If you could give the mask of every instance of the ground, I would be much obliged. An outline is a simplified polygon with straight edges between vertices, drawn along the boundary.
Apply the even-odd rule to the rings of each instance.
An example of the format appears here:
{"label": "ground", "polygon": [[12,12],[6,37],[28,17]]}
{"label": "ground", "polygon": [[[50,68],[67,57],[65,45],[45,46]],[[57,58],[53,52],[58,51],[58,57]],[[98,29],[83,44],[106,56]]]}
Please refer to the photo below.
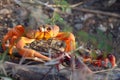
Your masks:
{"label": "ground", "polygon": [[[93,1],[85,0],[75,0],[77,1],[71,0],[67,0],[70,5],[72,5],[76,4],[80,2],[81,4],[78,5],[73,7],[69,10],[64,13],[60,13],[58,10],[59,15],[65,20],[61,23],[55,23],[60,26],[61,30],[68,30],[72,32],[76,37],[76,42],[79,44],[76,46],[79,46],[84,43],[85,47],[96,48],[95,46],[102,46],[100,45],[95,43],[95,44],[91,46],[92,42],[89,42],[89,40],[91,38],[85,37],[89,39],[85,39],[82,40],[83,37],[79,36],[80,35],[79,31],[84,31],[95,36],[99,39],[98,42],[99,42],[104,39],[105,39],[105,42],[110,44],[112,47],[111,53],[113,53],[116,57],[117,59],[118,69],[120,65],[119,66],[120,48],[119,50],[120,46],[120,14],[118,6],[119,8],[120,6],[120,1],[116,0],[112,0],[114,1],[110,3],[111,0],[107,1],[99,0],[91,0]],[[38,3],[32,4],[32,2],[30,1],[19,0],[22,2],[20,2],[17,0],[1,0],[0,3],[0,41],[1,41],[3,37],[7,32],[10,29],[19,24],[21,24],[27,27],[29,27],[35,29],[40,25],[42,24],[46,24],[47,23],[46,20],[52,17],[53,12],[50,7],[43,5],[46,1],[43,1],[42,5]],[[97,30],[101,30],[103,34],[99,34],[98,35]],[[92,65],[92,70],[100,70],[95,67],[95,69]],[[120,74],[119,71],[116,74],[118,78]],[[52,0],[48,2],[51,4],[52,4]],[[109,35],[111,35],[110,39],[109,36]],[[105,74],[104,72],[102,75]],[[104,37],[104,38],[102,37],[103,35]],[[36,1],[38,0],[34,0]],[[43,0],[39,0],[41,1]],[[105,34],[106,36],[104,36]],[[107,38],[105,37],[107,36]],[[111,39],[112,37],[112,41]],[[92,39],[93,41],[93,38]],[[95,39],[96,41],[96,38]]]}

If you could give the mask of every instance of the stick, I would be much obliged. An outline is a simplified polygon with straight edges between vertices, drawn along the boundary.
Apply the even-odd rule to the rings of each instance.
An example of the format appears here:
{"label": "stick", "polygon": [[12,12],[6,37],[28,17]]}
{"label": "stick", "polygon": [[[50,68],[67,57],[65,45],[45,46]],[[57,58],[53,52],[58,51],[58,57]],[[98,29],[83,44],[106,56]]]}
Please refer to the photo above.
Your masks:
{"label": "stick", "polygon": [[75,10],[79,11],[92,13],[96,14],[100,14],[110,16],[118,18],[120,18],[120,15],[115,13],[107,12],[105,12],[97,10],[93,10],[82,8],[75,8],[77,7],[73,8],[73,10]]}
{"label": "stick", "polygon": [[112,69],[109,69],[97,71],[92,72],[95,74],[99,73],[106,72],[114,70],[120,71],[120,69],[110,68]]}

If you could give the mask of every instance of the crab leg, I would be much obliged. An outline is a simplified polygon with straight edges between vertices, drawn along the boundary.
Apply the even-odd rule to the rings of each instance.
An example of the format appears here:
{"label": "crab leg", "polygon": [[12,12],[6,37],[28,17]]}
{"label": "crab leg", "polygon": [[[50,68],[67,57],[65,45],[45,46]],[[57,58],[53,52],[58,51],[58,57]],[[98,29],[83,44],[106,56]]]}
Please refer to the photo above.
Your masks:
{"label": "crab leg", "polygon": [[9,50],[9,54],[12,55],[13,49],[13,48],[15,45],[15,41],[18,39],[17,36],[13,36],[11,40],[10,41]]}
{"label": "crab leg", "polygon": [[73,34],[69,32],[62,32],[58,33],[58,35],[54,38],[58,38],[56,39],[61,40],[65,42],[66,44],[65,51],[68,52],[69,52],[75,49],[75,38]]}
{"label": "crab leg", "polygon": [[8,32],[3,38],[2,43],[2,47],[5,51],[6,50],[6,46],[5,46],[7,41],[11,36],[12,38],[12,31]]}
{"label": "crab leg", "polygon": [[20,55],[26,57],[35,57],[43,59],[41,60],[46,60],[47,61],[52,60],[46,56],[45,56],[34,50],[25,48],[23,47],[28,43],[30,43],[34,41],[36,39],[25,38],[27,37],[21,37],[19,41],[17,42],[16,47]]}
{"label": "crab leg", "polygon": [[10,45],[9,49],[10,47],[12,52],[12,47],[14,44],[15,40],[16,40],[21,36],[23,35],[24,31],[24,30],[23,26],[19,25],[15,27],[9,31],[8,32],[3,38],[2,42],[2,46],[5,51],[6,47],[7,46],[5,46],[8,39],[10,43]]}

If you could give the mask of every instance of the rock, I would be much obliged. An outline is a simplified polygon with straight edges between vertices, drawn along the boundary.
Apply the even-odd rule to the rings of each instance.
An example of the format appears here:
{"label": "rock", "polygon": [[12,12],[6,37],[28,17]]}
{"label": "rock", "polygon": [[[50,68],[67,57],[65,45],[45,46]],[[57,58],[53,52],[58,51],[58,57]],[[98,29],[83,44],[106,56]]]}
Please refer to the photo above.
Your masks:
{"label": "rock", "polygon": [[83,18],[81,19],[85,21],[86,20],[94,16],[93,14],[85,14]]}
{"label": "rock", "polygon": [[100,24],[98,28],[100,30],[104,32],[106,32],[107,28],[101,24]]}
{"label": "rock", "polygon": [[55,80],[53,79],[58,80],[68,80],[66,76],[66,72],[64,75],[58,72],[54,72],[56,71],[53,69],[57,69],[53,67],[55,66],[44,66],[44,64],[40,64],[39,66],[39,64],[35,65],[23,65],[17,64],[10,62],[5,62],[4,65],[3,65],[7,73],[9,71],[11,72],[8,74],[12,74],[13,77],[18,79],[21,80]]}
{"label": "rock", "polygon": [[9,14],[13,11],[10,10],[5,8],[6,9],[1,9],[0,12],[0,14],[4,15]]}
{"label": "rock", "polygon": [[119,32],[120,31],[120,27],[118,27]]}
{"label": "rock", "polygon": [[79,23],[74,25],[75,29],[79,30],[83,28],[83,24]]}

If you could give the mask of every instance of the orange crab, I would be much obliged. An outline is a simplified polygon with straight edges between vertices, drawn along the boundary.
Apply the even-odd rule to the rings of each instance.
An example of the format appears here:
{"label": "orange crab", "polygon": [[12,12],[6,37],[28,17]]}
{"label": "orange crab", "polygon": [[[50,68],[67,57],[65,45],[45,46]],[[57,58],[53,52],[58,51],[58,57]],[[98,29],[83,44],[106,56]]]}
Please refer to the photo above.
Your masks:
{"label": "orange crab", "polygon": [[22,25],[18,25],[16,26],[12,29],[3,37],[2,44],[3,49],[6,50],[6,42],[9,41],[9,52],[11,55],[13,51],[13,47],[15,47],[20,55],[26,57],[36,57],[46,61],[48,61],[52,59],[48,57],[43,55],[36,51],[32,49],[25,48],[26,43],[27,44],[31,44],[30,43],[36,40],[42,40],[40,39],[47,40],[51,38],[52,38],[64,41],[66,43],[65,52],[69,52],[75,49],[75,38],[73,34],[69,32],[59,32],[59,27],[56,25],[44,25],[40,26],[37,30],[31,30],[29,31],[25,29]]}

